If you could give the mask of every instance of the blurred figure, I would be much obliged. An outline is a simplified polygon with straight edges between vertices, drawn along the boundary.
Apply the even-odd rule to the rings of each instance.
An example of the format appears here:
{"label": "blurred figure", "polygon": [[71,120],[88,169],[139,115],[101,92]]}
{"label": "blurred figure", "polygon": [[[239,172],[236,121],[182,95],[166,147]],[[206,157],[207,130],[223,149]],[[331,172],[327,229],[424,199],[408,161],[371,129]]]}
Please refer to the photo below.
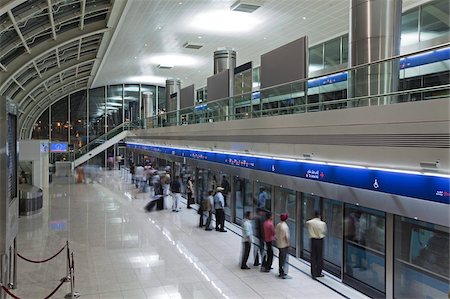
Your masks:
{"label": "blurred figure", "polygon": [[320,213],[317,210],[315,213],[315,217],[307,221],[306,224],[311,240],[311,273],[313,280],[317,277],[323,277],[322,271],[323,269],[323,239],[326,235],[327,229],[326,223],[322,221]]}
{"label": "blurred figure", "polygon": [[213,193],[215,193],[211,190],[209,190],[208,193],[208,195],[206,203],[206,207],[205,212],[207,212],[207,218],[205,230],[207,231],[211,231],[212,230],[211,225],[213,210],[214,204]]}
{"label": "blurred figure", "polygon": [[262,266],[261,271],[264,272],[268,272],[272,269],[273,255],[273,249],[272,244],[274,240],[275,234],[275,232],[273,222],[273,216],[271,212],[267,212],[266,217],[266,219],[263,224],[263,232],[265,244],[266,246],[267,254],[262,263]]}
{"label": "blurred figure", "polygon": [[195,202],[193,202],[193,198],[194,188],[193,183],[190,176],[189,178],[188,176],[187,181],[187,208],[190,209],[191,209],[191,206],[189,206]]}
{"label": "blurred figure", "polygon": [[224,206],[227,207],[228,205],[228,197],[231,187],[230,189],[230,185],[225,175],[222,177],[221,186],[224,190],[223,189],[224,201]]}
{"label": "blurred figure", "polygon": [[265,248],[263,232],[263,224],[265,220],[265,213],[263,209],[259,208],[257,208],[257,214],[255,218],[254,216],[254,222],[253,229],[255,238],[254,239],[257,244],[254,248],[254,253],[253,251],[254,259],[254,266],[259,266],[260,264],[260,258],[258,257],[261,257],[261,262],[262,262],[264,254],[264,248]]}
{"label": "blurred figure", "polygon": [[260,194],[259,192],[257,203],[257,207],[260,208],[265,209],[266,205],[266,202],[268,198],[268,195],[265,189],[265,187],[261,187],[260,190]]}
{"label": "blurred figure", "polygon": [[181,190],[180,176],[176,176],[174,180],[172,182],[170,186],[172,195],[172,211],[175,212],[179,212],[180,208]]}
{"label": "blurred figure", "polygon": [[290,245],[290,235],[289,228],[286,222],[288,218],[288,213],[284,213],[280,215],[280,223],[277,224],[275,233],[276,237],[277,246],[279,249],[279,277],[286,280],[287,274],[287,266],[288,252]]}
{"label": "blurred figure", "polygon": [[252,240],[252,231],[251,220],[252,216],[250,211],[245,212],[245,217],[242,226],[242,238],[243,250],[241,264],[241,269],[246,270],[251,268],[247,266],[247,261],[249,256]]}
{"label": "blurred figure", "polygon": [[216,189],[216,193],[214,196],[214,207],[216,214],[216,231],[225,232],[227,231],[224,228],[225,217],[224,208],[224,202],[223,193],[222,195],[223,188],[221,187],[217,187]]}
{"label": "blurred figure", "polygon": [[135,182],[135,163],[133,162],[130,163],[130,167],[131,181],[133,185]]}

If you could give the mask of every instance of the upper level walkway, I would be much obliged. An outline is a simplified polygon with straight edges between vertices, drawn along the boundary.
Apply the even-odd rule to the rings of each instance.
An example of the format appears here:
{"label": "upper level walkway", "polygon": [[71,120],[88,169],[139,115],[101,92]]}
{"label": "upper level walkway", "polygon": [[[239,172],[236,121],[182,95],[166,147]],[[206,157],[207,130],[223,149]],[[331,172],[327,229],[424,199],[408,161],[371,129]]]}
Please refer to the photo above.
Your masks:
{"label": "upper level walkway", "polygon": [[[310,278],[308,265],[292,257],[289,272],[292,279],[282,280],[277,278],[278,260],[274,260],[272,273],[262,273],[255,267],[247,271],[241,270],[238,264],[241,250],[240,229],[227,222],[228,233],[210,232],[198,228],[198,216],[195,210],[182,209],[178,214],[167,210],[145,213],[143,207],[148,201],[148,193],[138,193],[134,186],[121,180],[119,171],[106,171],[99,174],[98,181],[91,184],[74,184],[72,178],[56,178],[44,203],[44,208],[40,214],[19,218],[18,250],[22,255],[35,259],[46,258],[59,249],[68,239],[75,254],[75,288],[85,299],[102,298],[290,298],[340,298],[344,296],[324,284],[336,286],[349,298],[364,297],[328,276],[316,282]],[[65,261],[62,256],[46,264],[37,265],[18,260],[18,289],[13,291],[21,298],[43,298],[54,288],[65,271]],[[53,298],[62,298],[68,292],[64,286]]]}

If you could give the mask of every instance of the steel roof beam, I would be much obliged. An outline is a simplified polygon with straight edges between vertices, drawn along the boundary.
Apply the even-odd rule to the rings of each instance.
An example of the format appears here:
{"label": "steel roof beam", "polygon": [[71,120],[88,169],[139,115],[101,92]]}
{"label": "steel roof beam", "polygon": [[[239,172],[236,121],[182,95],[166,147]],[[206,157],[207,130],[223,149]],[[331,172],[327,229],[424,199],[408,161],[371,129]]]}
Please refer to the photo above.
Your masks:
{"label": "steel roof beam", "polygon": [[24,99],[25,99],[38,89],[42,84],[44,82],[46,82],[56,76],[59,76],[59,73],[66,71],[87,63],[95,61],[95,54],[90,54],[92,55],[83,56],[81,61],[73,60],[63,64],[62,65],[61,69],[53,69],[43,74],[42,80],[34,80],[31,85],[29,85],[27,89],[28,91],[26,94],[21,92],[16,97],[16,102],[18,102],[20,107]]}
{"label": "steel roof beam", "polygon": [[58,67],[59,69],[61,65],[60,63],[59,52],[58,48],[57,47],[55,50],[57,63]]}
{"label": "steel roof beam", "polygon": [[106,23],[104,20],[103,22],[97,22],[85,25],[85,29],[81,35],[80,34],[79,28],[67,31],[63,33],[58,36],[58,40],[50,40],[45,43],[41,43],[35,47],[33,53],[28,56],[22,56],[18,58],[11,62],[8,66],[8,70],[4,76],[2,76],[3,81],[0,87],[1,91],[9,82],[9,80],[28,67],[29,62],[34,60],[38,60],[58,48],[70,43],[78,40],[82,38],[94,35],[105,32],[111,30],[105,27]]}
{"label": "steel roof beam", "polygon": [[28,53],[29,54],[31,54],[31,52],[22,33],[21,32],[13,15],[10,9],[7,13],[12,23],[14,28],[20,39],[24,47]]}
{"label": "steel roof beam", "polygon": [[47,0],[48,9],[48,13],[52,29],[53,40],[54,39],[55,41],[57,37],[56,34],[55,24],[53,14],[53,7],[51,1],[52,0]]}
{"label": "steel roof beam", "polygon": [[41,72],[40,72],[38,67],[37,66],[36,62],[33,60],[32,62],[35,69],[39,77],[42,78],[42,76]]}
{"label": "steel roof beam", "polygon": [[80,58],[82,43],[82,37],[79,41],[78,49],[77,60],[81,59]]}
{"label": "steel roof beam", "polygon": [[5,72],[7,72],[7,68],[2,64],[0,62],[0,68]]}
{"label": "steel roof beam", "polygon": [[80,25],[80,29],[83,30],[84,28],[85,9],[86,7],[86,0],[81,0],[81,4],[80,2],[81,8]]}

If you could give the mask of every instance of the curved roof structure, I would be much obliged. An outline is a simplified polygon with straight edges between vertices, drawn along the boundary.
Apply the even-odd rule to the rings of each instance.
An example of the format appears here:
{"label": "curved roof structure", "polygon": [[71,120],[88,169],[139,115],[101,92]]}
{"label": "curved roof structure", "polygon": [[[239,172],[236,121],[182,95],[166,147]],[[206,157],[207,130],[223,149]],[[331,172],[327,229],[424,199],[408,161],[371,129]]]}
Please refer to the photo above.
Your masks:
{"label": "curved roof structure", "polygon": [[0,94],[13,99],[17,102],[20,114],[18,126],[22,127],[25,123],[35,119],[44,109],[57,99],[74,91],[88,87],[99,65],[111,38],[113,29],[115,27],[125,5],[125,1],[93,0],[12,0],[0,7]]}

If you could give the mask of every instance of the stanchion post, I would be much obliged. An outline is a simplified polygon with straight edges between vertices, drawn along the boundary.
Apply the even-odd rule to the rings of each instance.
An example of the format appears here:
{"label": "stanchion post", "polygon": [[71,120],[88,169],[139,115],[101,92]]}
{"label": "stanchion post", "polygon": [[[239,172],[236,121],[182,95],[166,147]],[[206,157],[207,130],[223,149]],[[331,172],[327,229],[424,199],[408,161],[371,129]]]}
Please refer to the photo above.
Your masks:
{"label": "stanchion post", "polygon": [[67,272],[66,270],[67,275],[67,279],[70,279],[71,274],[70,273],[70,255],[69,242],[67,239],[66,243],[67,259]]}

